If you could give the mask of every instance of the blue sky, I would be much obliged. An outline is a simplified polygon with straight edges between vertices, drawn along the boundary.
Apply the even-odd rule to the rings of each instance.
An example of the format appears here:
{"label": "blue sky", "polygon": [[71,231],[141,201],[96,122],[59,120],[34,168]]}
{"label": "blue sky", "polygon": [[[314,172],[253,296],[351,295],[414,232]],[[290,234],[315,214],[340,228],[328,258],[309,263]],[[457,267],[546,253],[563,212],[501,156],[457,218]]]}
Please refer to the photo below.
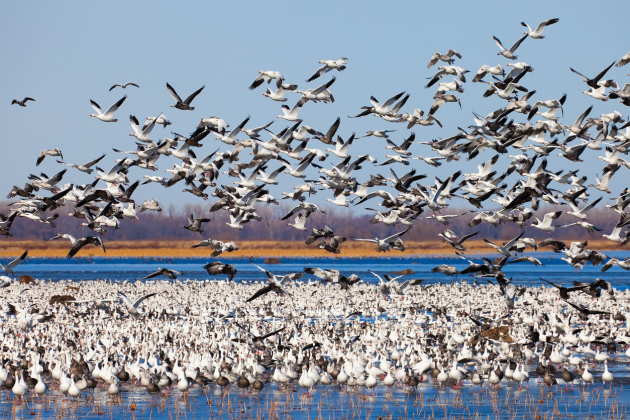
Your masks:
{"label": "blue sky", "polygon": [[[536,69],[522,83],[537,94],[529,101],[559,98],[565,91],[568,95],[561,121],[570,125],[583,110],[593,103],[592,117],[617,110],[627,116],[628,110],[617,101],[599,102],[581,93],[587,86],[568,70],[571,66],[591,77],[630,50],[626,28],[613,17],[627,14],[630,8],[626,2],[484,2],[302,2],[109,2],[10,2],[5,5],[0,27],[3,76],[0,80],[0,123],[3,129],[3,163],[0,167],[0,190],[8,192],[13,184],[23,185],[29,173],[46,172],[49,176],[63,168],[50,157],[37,169],[34,164],[40,150],[60,147],[67,162],[82,163],[107,153],[102,167],[107,170],[119,156],[110,149],[135,150],[128,119],[131,113],[141,119],[164,112],[174,124],[166,129],[156,127],[151,138],[170,137],[170,131],[185,133],[193,131],[200,119],[216,114],[234,126],[251,114],[250,127],[264,125],[281,113],[280,104],[262,96],[263,87],[251,92],[247,88],[261,70],[277,70],[301,88],[317,87],[333,73],[308,84],[304,81],[318,68],[318,60],[349,57],[348,66],[331,89],[337,101],[333,104],[307,104],[300,113],[304,123],[324,132],[338,115],[342,117],[339,133],[345,140],[353,132],[364,134],[367,130],[396,129],[391,138],[397,144],[409,135],[404,124],[392,124],[373,117],[350,119],[373,95],[381,101],[404,90],[412,96],[403,110],[429,109],[436,89],[423,87],[437,69],[426,69],[431,53],[454,48],[464,56],[456,64],[471,71],[461,98],[462,108],[450,103],[435,113],[445,127],[414,127],[419,142],[455,134],[458,127],[472,125],[472,110],[484,115],[507,104],[496,96],[485,99],[481,96],[487,85],[469,82],[482,64],[506,64],[491,36],[496,35],[508,49],[523,33],[522,20],[533,26],[548,18],[561,18],[559,23],[545,29],[545,40],[526,39],[518,51],[518,61],[525,61]],[[183,182],[168,190],[153,184],[138,188],[135,199],[156,198],[164,204],[200,201],[183,191]],[[578,165],[558,157],[550,157],[550,170],[582,168],[590,183],[605,164],[594,157],[604,153],[586,151],[586,164]],[[473,161],[433,168],[413,160],[418,172],[445,177],[456,169],[471,170],[495,154],[487,150]],[[90,98],[106,109],[126,93],[130,96],[117,113],[118,123],[104,123],[91,117]],[[195,99],[193,112],[169,108],[173,102],[164,85],[167,81],[184,97],[205,84],[207,88]],[[368,153],[383,161],[386,141],[372,137],[356,141],[350,154]],[[91,182],[91,176],[71,169],[63,181],[78,183]],[[612,69],[607,75],[625,84],[630,66]],[[199,157],[226,146],[209,136]],[[367,164],[358,181],[369,178],[368,173],[390,174],[388,167],[375,168]],[[25,108],[10,105],[12,98],[34,97],[38,101]],[[613,179],[614,193],[625,187],[626,168]],[[434,156],[428,146],[412,145],[412,155]],[[160,176],[178,160],[163,157],[158,162]],[[141,88],[107,90],[115,83],[136,82]],[[286,174],[280,181],[285,191],[299,182]],[[137,179],[148,173],[134,168],[129,178]],[[292,106],[300,96],[289,91],[287,104]],[[276,132],[288,125],[279,120],[271,128]],[[331,197],[331,193],[317,195],[320,202]],[[398,165],[394,169],[402,174],[408,169]],[[223,177],[220,182],[231,183],[234,179]],[[315,148],[328,147],[314,140]],[[498,168],[508,165],[506,156]],[[279,197],[281,188],[271,192]],[[526,121],[520,114],[515,121]],[[317,176],[313,168],[308,177]]]}

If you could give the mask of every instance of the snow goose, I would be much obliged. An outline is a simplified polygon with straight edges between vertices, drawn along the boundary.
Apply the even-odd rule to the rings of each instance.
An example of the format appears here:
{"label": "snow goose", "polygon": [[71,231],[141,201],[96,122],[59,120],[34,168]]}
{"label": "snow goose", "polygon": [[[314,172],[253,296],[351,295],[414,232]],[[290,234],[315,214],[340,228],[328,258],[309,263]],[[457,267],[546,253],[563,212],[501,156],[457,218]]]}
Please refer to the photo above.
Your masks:
{"label": "snow goose", "polygon": [[600,191],[604,191],[610,194],[611,192],[609,188],[609,184],[612,177],[617,171],[621,167],[615,165],[610,169],[606,168],[601,180],[598,178],[597,174],[595,178],[598,185],[590,184],[589,183],[589,187],[593,187]]}
{"label": "snow goose", "polygon": [[608,101],[608,98],[605,93],[605,86],[601,86],[596,89],[592,88],[591,88],[587,91],[583,91],[582,93],[592,97],[593,98],[597,100],[600,100],[604,102]]}
{"label": "snow goose", "polygon": [[528,28],[528,31],[523,33],[534,39],[543,39],[542,33],[544,29],[548,26],[559,22],[559,18],[550,19],[540,22],[537,27],[534,31],[527,23],[521,21],[521,25]]}
{"label": "snow goose", "polygon": [[292,109],[285,105],[282,105],[281,109],[284,114],[276,117],[281,118],[291,122],[302,121],[298,119],[298,115],[303,105],[307,102],[302,97]]}
{"label": "snow goose", "polygon": [[524,232],[522,232],[522,233],[508,242],[503,246],[499,246],[491,242],[486,239],[484,239],[484,241],[493,247],[500,253],[508,257],[512,255],[511,254],[510,250],[515,243],[523,236]]}
{"label": "snow goose", "polygon": [[454,60],[452,57],[454,56],[462,60],[462,56],[456,50],[449,49],[447,53],[443,55],[442,53],[436,52],[432,55],[429,63],[426,68],[430,68],[438,62],[438,60],[445,62],[449,64],[453,64]]}
{"label": "snow goose", "polygon": [[325,64],[317,70],[306,82],[310,82],[320,77],[330,71],[334,70],[341,71],[345,70],[346,66],[346,62],[348,58],[342,57],[338,60],[322,60],[318,63]]}
{"label": "snow goose", "polygon": [[269,84],[272,79],[283,79],[282,73],[275,71],[259,71],[259,75],[249,87],[248,90],[253,90],[262,85],[266,80]]}
{"label": "snow goose", "polygon": [[552,221],[558,218],[562,215],[562,211],[546,213],[542,221],[535,217],[535,222],[531,224],[531,226],[550,234],[555,230],[555,226],[552,225]]}
{"label": "snow goose", "polygon": [[176,104],[170,106],[182,110],[194,110],[195,108],[190,106],[190,104],[195,98],[205,87],[205,84],[199,89],[190,95],[183,101],[172,87],[167,82],[166,85],[167,89],[171,96],[176,100]]}
{"label": "snow goose", "polygon": [[56,148],[52,149],[46,150],[41,151],[37,159],[36,166],[38,166],[42,163],[46,156],[61,156],[62,160],[63,159],[63,155],[60,149]]}
{"label": "snow goose", "polygon": [[304,231],[309,230],[305,228],[305,224],[306,220],[307,219],[306,214],[298,213],[298,214],[295,219],[295,223],[287,223],[287,225],[291,226],[299,230]]}
{"label": "snow goose", "polygon": [[368,242],[377,244],[377,252],[387,252],[394,248],[394,243],[388,241],[395,238],[399,238],[396,240],[399,241],[401,236],[407,233],[411,228],[407,228],[406,230],[396,233],[388,237],[381,239],[377,237],[373,239],[367,239],[351,238],[352,240],[357,241]]}
{"label": "snow goose", "polygon": [[90,114],[91,117],[95,117],[104,122],[117,122],[117,119],[113,118],[114,114],[126,99],[128,95],[126,95],[114,104],[104,113],[99,105],[94,101],[90,99],[90,103],[97,113],[98,114]]}
{"label": "snow goose", "polygon": [[25,97],[22,101],[19,101],[15,99],[13,99],[11,104],[17,104],[22,107],[26,107],[27,106],[26,102],[30,100],[31,101],[35,101],[35,99],[29,97]]}
{"label": "snow goose", "polygon": [[284,172],[294,177],[299,178],[303,178],[307,177],[303,173],[310,165],[312,161],[316,155],[310,152],[309,155],[305,157],[297,168],[295,168],[288,163],[289,162],[282,160],[287,170]]}
{"label": "snow goose", "polygon": [[581,220],[588,222],[588,217],[586,213],[599,203],[603,198],[602,196],[588,205],[581,209],[580,209],[575,205],[573,203],[569,203],[572,209],[571,211],[567,211],[566,213],[575,217]]}
{"label": "snow goose", "polygon": [[148,137],[155,125],[158,119],[161,115],[154,119],[152,121],[141,128],[138,121],[136,117],[130,114],[130,120],[131,126],[134,132],[128,135],[136,137],[138,141],[145,142],[152,142]]}
{"label": "snow goose", "polygon": [[233,129],[233,130],[226,134],[222,134],[217,131],[213,132],[218,136],[214,139],[218,139],[225,143],[229,145],[235,145],[237,141],[235,138],[237,134],[241,132],[245,125],[247,124],[251,117],[249,115],[248,117]]}
{"label": "snow goose", "polygon": [[328,89],[332,86],[336,79],[337,78],[333,76],[331,80],[315,89],[309,89],[305,91],[299,90],[294,91],[302,94],[302,100],[306,101],[311,100],[316,102],[318,101],[322,101],[326,102],[330,101],[332,103],[334,102],[334,98]]}
{"label": "snow goose", "polygon": [[21,256],[9,262],[8,264],[4,265],[0,264],[0,268],[7,274],[15,276],[14,270],[13,269],[19,265],[24,261],[28,254],[28,250],[26,250]]}
{"label": "snow goose", "polygon": [[88,174],[91,174],[94,170],[90,168],[95,165],[103,159],[106,155],[107,154],[103,154],[102,156],[96,159],[90,161],[84,164],[72,164],[61,161],[58,160],[57,162],[64,165],[69,166],[70,166]]}
{"label": "snow goose", "polygon": [[433,76],[425,87],[428,88],[434,85],[438,81],[442,78],[447,75],[454,75],[458,77],[461,82],[465,83],[466,81],[464,74],[468,73],[469,71],[460,67],[456,66],[440,66],[437,73]]}
{"label": "snow goose", "polygon": [[501,42],[497,37],[493,36],[494,41],[501,50],[497,55],[501,55],[508,59],[515,60],[517,59],[517,56],[514,54],[515,52],[521,44],[529,35],[525,35],[514,43],[510,49],[506,50],[503,46]]}
{"label": "snow goose", "polygon": [[157,295],[157,293],[152,293],[145,295],[133,302],[122,292],[118,291],[124,305],[130,315],[139,315],[138,307],[142,304],[143,301],[153,296]]}
{"label": "snow goose", "polygon": [[273,93],[269,88],[261,95],[268,97],[273,100],[281,102],[285,102],[289,99],[284,98],[284,93],[288,90],[295,90],[297,87],[297,85],[291,85],[283,84],[283,79],[278,77],[276,80],[276,84],[277,90]]}
{"label": "snow goose", "polygon": [[117,87],[121,87],[122,89],[126,89],[128,85],[129,86],[134,86],[138,88],[140,86],[134,83],[128,82],[129,83],[116,84],[112,86],[109,90],[110,91]]}
{"label": "snow goose", "polygon": [[275,122],[271,120],[271,122],[265,125],[258,127],[250,129],[241,129],[241,131],[251,138],[255,139],[259,138],[259,133],[264,130],[265,130]]}
{"label": "snow goose", "polygon": [[488,74],[504,76],[506,74],[500,64],[494,67],[489,66],[484,64],[476,74],[472,80],[473,83],[479,82]]}
{"label": "snow goose", "polygon": [[[100,237],[96,236],[92,236],[90,237],[84,237],[74,241],[70,250],[66,258],[71,258],[75,256],[78,252],[81,249],[85,246],[89,244],[100,246],[106,253],[105,248],[103,243]],[[63,238],[68,239],[72,242],[74,238],[69,235],[62,235]]]}

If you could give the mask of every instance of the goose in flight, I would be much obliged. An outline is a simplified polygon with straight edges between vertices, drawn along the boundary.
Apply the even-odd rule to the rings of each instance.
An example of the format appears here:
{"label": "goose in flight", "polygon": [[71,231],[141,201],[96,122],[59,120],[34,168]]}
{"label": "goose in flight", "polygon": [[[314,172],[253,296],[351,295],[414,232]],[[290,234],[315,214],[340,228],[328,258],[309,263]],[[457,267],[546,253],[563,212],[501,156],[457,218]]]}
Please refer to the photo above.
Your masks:
{"label": "goose in flight", "polygon": [[542,221],[537,218],[535,220],[531,225],[531,226],[550,234],[555,230],[555,226],[552,225],[552,221],[558,218],[562,215],[562,211],[558,211],[556,212],[546,213]]}
{"label": "goose in flight", "polygon": [[102,156],[98,158],[88,162],[84,164],[72,164],[57,160],[58,163],[68,166],[70,166],[88,174],[91,174],[94,170],[90,168],[95,165],[103,159],[106,155],[104,153]]}
{"label": "goose in flight", "polygon": [[182,273],[175,270],[170,269],[166,268],[159,268],[154,272],[148,275],[141,279],[140,280],[140,281],[160,276],[162,275],[172,280],[173,280],[177,279],[177,275],[182,275]]}
{"label": "goose in flight", "polygon": [[528,31],[523,33],[534,39],[543,39],[542,33],[545,28],[546,27],[559,22],[559,18],[549,19],[544,21],[540,23],[534,31],[529,25],[524,22],[521,22],[521,25],[528,28]]}
{"label": "goose in flight", "polygon": [[231,252],[239,250],[239,247],[233,242],[225,243],[218,240],[214,240],[209,238],[198,243],[192,246],[192,248],[195,248],[207,246],[214,248],[213,253],[209,256],[216,257],[220,255],[224,252]]}
{"label": "goose in flight", "polygon": [[62,238],[70,240],[72,244],[72,246],[66,258],[73,258],[77,254],[80,249],[89,244],[100,246],[103,250],[105,254],[106,252],[103,242],[101,238],[97,236],[84,237],[77,240],[70,235],[66,234],[62,235],[57,235],[56,237],[49,239],[52,240]]}
{"label": "goose in flight", "polygon": [[138,310],[138,308],[142,302],[151,297],[157,295],[157,293],[152,293],[145,295],[133,302],[122,292],[118,290],[118,292],[121,297],[122,301],[130,315],[139,315],[140,313]]}
{"label": "goose in flight", "polygon": [[484,239],[484,241],[493,247],[500,253],[505,256],[509,257],[511,254],[510,250],[515,243],[523,236],[524,232],[521,232],[521,234],[511,240],[504,245],[503,246],[499,246],[493,243],[486,239]]}
{"label": "goose in flight", "polygon": [[253,338],[249,339],[232,339],[232,341],[236,341],[249,343],[259,351],[264,351],[267,349],[264,343],[264,340],[281,332],[285,330],[286,326],[280,329],[264,335],[260,336],[255,335],[250,331],[241,326],[239,323],[235,323],[238,327],[249,334]]}
{"label": "goose in flight", "polygon": [[334,70],[341,71],[345,70],[346,66],[346,62],[348,58],[342,57],[338,60],[320,60],[319,63],[324,65],[317,70],[306,82],[310,82],[320,77],[330,71]]}
{"label": "goose in flight", "polygon": [[158,201],[154,198],[152,198],[151,201],[147,200],[146,199],[140,207],[140,211],[141,213],[148,210],[160,212],[162,211],[162,209]]}
{"label": "goose in flight", "polygon": [[438,235],[443,238],[443,241],[450,245],[458,251],[462,252],[466,252],[467,250],[463,243],[465,241],[469,238],[477,235],[480,232],[476,232],[466,235],[465,235],[458,239],[449,235],[448,235],[443,232]]}
{"label": "goose in flight", "polygon": [[36,166],[38,166],[43,162],[47,155],[48,156],[61,156],[62,160],[63,159],[63,155],[60,149],[56,148],[52,149],[46,150],[41,151],[37,159]]}
{"label": "goose in flight", "polygon": [[575,70],[572,68],[570,68],[571,72],[572,72],[582,77],[584,82],[590,87],[594,89],[598,89],[602,87],[602,83],[606,87],[610,87],[612,82],[611,80],[602,81],[600,82],[602,78],[615,63],[614,62],[606,68],[597,75],[592,79],[591,79]]}
{"label": "goose in flight", "polygon": [[334,98],[328,89],[332,86],[336,79],[337,78],[333,76],[331,80],[315,89],[309,89],[305,91],[299,90],[294,91],[302,94],[302,98],[306,101],[310,100],[315,101],[321,101],[334,103]]}
{"label": "goose in flight", "polygon": [[203,267],[207,271],[209,275],[214,276],[221,274],[227,275],[229,276],[229,280],[233,280],[234,277],[237,273],[237,269],[231,264],[226,264],[219,261],[215,261],[205,265]]}
{"label": "goose in flight", "polygon": [[2,235],[6,237],[11,237],[13,236],[10,232],[11,227],[13,222],[18,215],[18,211],[14,211],[7,217],[3,216],[5,215],[0,214],[0,235]]}
{"label": "goose in flight", "polygon": [[307,218],[306,214],[298,213],[298,214],[295,218],[295,222],[293,223],[288,223],[286,224],[293,227],[296,229],[303,231],[309,231],[305,227],[306,220]]}
{"label": "goose in flight", "polygon": [[283,79],[282,73],[275,71],[259,71],[259,75],[249,87],[248,90],[253,90],[262,85],[266,80],[269,84],[272,79]]}
{"label": "goose in flight", "polygon": [[483,65],[473,78],[472,82],[475,83],[481,81],[488,73],[493,75],[502,76],[506,75],[504,71],[500,64],[496,65],[498,66],[492,67],[487,65]]}
{"label": "goose in flight", "polygon": [[91,117],[95,117],[104,122],[117,122],[118,120],[114,118],[114,114],[126,99],[128,95],[126,95],[114,104],[104,113],[99,105],[94,101],[90,100],[91,105],[95,110],[98,114],[90,114]]}
{"label": "goose in flight", "polygon": [[[396,233],[388,237],[381,239],[377,237],[373,239],[367,239],[351,238],[352,240],[357,241],[368,242],[377,244],[377,252],[387,252],[396,247],[402,246],[402,241],[400,237],[407,233],[411,228],[407,228],[407,229],[401,232]],[[397,238],[396,242],[387,242],[395,238]],[[404,246],[402,249],[404,250]]]}
{"label": "goose in flight", "polygon": [[196,232],[200,234],[201,235],[203,235],[203,231],[201,228],[202,223],[206,223],[211,221],[207,218],[196,218],[191,214],[188,219],[189,225],[187,226],[182,226],[182,229],[186,229],[192,232]]}
{"label": "goose in flight", "polygon": [[624,66],[630,62],[630,52],[628,52],[617,62],[616,67],[620,67]]}
{"label": "goose in flight", "polygon": [[601,272],[604,272],[616,265],[623,269],[627,271],[630,270],[630,259],[626,258],[626,259],[622,261],[615,257],[608,260],[601,269]]}
{"label": "goose in flight", "polygon": [[26,250],[21,256],[9,262],[8,264],[4,265],[0,264],[0,268],[8,275],[15,275],[14,271],[13,269],[19,265],[24,261],[28,254],[28,250]]}
{"label": "goose in flight", "polygon": [[29,97],[25,97],[22,101],[19,101],[15,99],[13,99],[11,104],[17,104],[22,107],[27,107],[26,102],[30,100],[31,101],[35,101],[35,99]]}
{"label": "goose in flight", "polygon": [[583,228],[589,232],[589,233],[593,233],[595,231],[602,231],[594,225],[590,223],[583,221],[579,221],[570,224],[558,226],[560,228],[570,227],[575,226],[579,226]]}
{"label": "goose in flight", "polygon": [[195,108],[190,106],[190,104],[195,98],[205,87],[205,84],[199,89],[190,95],[183,101],[172,87],[167,83],[166,84],[167,89],[172,97],[176,100],[176,104],[170,106],[182,110],[194,110]]}
{"label": "goose in flight", "polygon": [[292,109],[286,105],[282,105],[281,109],[284,114],[276,117],[281,118],[293,122],[302,121],[298,119],[298,115],[303,105],[308,101],[303,98],[301,98]]}
{"label": "goose in flight", "polygon": [[126,90],[127,86],[134,86],[138,88],[140,86],[134,83],[128,82],[129,83],[116,84],[112,86],[109,90],[110,91],[117,87],[120,87]]}
{"label": "goose in flight", "polygon": [[286,91],[292,91],[297,89],[297,85],[289,84],[283,84],[283,78],[276,78],[276,88],[277,88],[276,92],[272,92],[269,88],[261,95],[268,97],[274,101],[285,102],[289,99],[283,97]]}
{"label": "goose in flight", "polygon": [[297,280],[303,276],[305,272],[292,273],[281,276],[274,275],[261,267],[255,264],[250,259],[250,263],[263,272],[267,277],[269,284],[255,292],[246,302],[250,302],[263,295],[272,291],[279,295],[286,295],[291,296],[291,294],[285,290],[283,286],[285,286],[291,281]]}
{"label": "goose in flight", "polygon": [[453,64],[454,62],[453,56],[458,57],[456,58],[462,59],[462,56],[456,50],[449,49],[447,53],[443,55],[438,52],[433,53],[429,63],[426,68],[430,68],[438,62],[438,60],[445,62],[449,64]]}
{"label": "goose in flight", "polygon": [[138,121],[136,117],[130,114],[130,120],[131,126],[134,132],[128,135],[136,137],[138,141],[145,142],[152,142],[148,137],[155,125],[158,120],[161,116],[161,113],[159,116],[147,124],[146,124],[141,128]]}
{"label": "goose in flight", "polygon": [[573,211],[567,211],[566,213],[575,217],[583,221],[588,222],[588,217],[586,213],[599,203],[603,198],[602,196],[588,205],[581,209],[580,209],[575,205],[573,203],[569,203]]}
{"label": "goose in flight", "polygon": [[514,54],[518,48],[521,44],[529,35],[525,35],[514,43],[510,49],[506,50],[503,46],[501,42],[497,37],[493,36],[494,41],[501,50],[497,55],[501,55],[508,59],[515,60],[517,59],[517,55]]}

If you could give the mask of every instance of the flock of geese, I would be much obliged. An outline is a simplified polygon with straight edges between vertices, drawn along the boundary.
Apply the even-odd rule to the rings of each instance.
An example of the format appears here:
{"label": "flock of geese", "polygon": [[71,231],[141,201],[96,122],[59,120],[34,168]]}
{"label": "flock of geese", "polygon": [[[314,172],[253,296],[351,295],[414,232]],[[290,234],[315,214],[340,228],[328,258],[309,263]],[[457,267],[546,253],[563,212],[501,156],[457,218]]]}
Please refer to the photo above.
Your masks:
{"label": "flock of geese", "polygon": [[[539,241],[519,235],[504,243],[485,242],[501,256],[478,263],[467,259],[465,241],[478,233],[444,230],[439,236],[470,264],[464,271],[445,264],[432,269],[450,276],[474,275],[485,283],[422,286],[422,280],[377,275],[378,285],[365,284],[356,274],[345,275],[334,269],[307,267],[303,272],[278,275],[257,266],[267,278],[263,283],[232,282],[238,275],[235,266],[215,260],[204,267],[211,276],[227,276],[228,280],[180,281],[178,272],[164,267],[138,281],[35,282],[28,285],[1,276],[4,293],[0,383],[20,398],[31,392],[43,396],[54,386],[73,398],[103,382],[110,394],[118,394],[122,386],[143,386],[150,394],[215,385],[260,389],[272,381],[283,387],[295,382],[307,391],[318,385],[376,386],[400,383],[413,387],[425,381],[459,386],[463,380],[496,385],[502,381],[529,382],[528,364],[537,359],[536,376],[552,387],[558,380],[594,382],[593,366],[604,370],[598,380],[612,382],[607,363],[628,340],[624,313],[629,291],[618,291],[605,279],[566,287],[551,282],[549,287],[517,287],[501,271],[509,263],[542,264],[524,251],[548,246],[577,270],[588,264],[630,270],[630,263],[589,248],[587,242],[566,243],[554,237]],[[468,223],[471,228],[481,224],[529,226],[550,234],[563,227],[578,226],[590,232],[598,231],[587,216],[602,200],[618,222],[612,233],[601,236],[622,246],[630,240],[629,189],[609,198],[612,176],[630,167],[624,158],[630,144],[630,123],[616,110],[594,116],[594,105],[613,98],[630,107],[630,85],[603,78],[630,61],[630,52],[591,79],[570,68],[583,79],[594,102],[575,121],[559,122],[568,96],[529,103],[536,91],[524,86],[534,67],[517,59],[516,51],[523,42],[539,42],[559,19],[549,19],[531,28],[508,49],[494,36],[504,66],[482,65],[471,81],[488,85],[482,97],[499,96],[506,105],[484,116],[474,112],[474,124],[439,140],[417,141],[413,132],[395,139],[404,129],[380,129],[344,139],[338,134],[342,119],[338,118],[323,132],[302,123],[301,108],[334,103],[333,90],[349,59],[323,60],[307,83],[335,74],[301,91],[278,71],[260,71],[249,90],[267,86],[264,96],[282,104],[279,118],[291,124],[271,130],[273,122],[251,127],[249,115],[233,127],[217,115],[203,118],[192,133],[155,140],[155,125],[165,128],[174,123],[164,115],[148,116],[142,125],[134,115],[129,117],[136,150],[121,151],[109,170],[101,170],[106,154],[84,163],[68,163],[58,147],[40,152],[37,167],[54,156],[64,168],[51,176],[31,174],[25,184],[14,185],[7,198],[18,198],[0,218],[0,234],[10,237],[13,221],[24,218],[53,227],[62,207],[92,233],[79,239],[62,232],[49,239],[70,241],[68,259],[77,256],[85,245],[107,249],[102,237],[126,218],[138,219],[142,212],[163,210],[155,198],[136,201],[138,186],[156,182],[168,189],[181,182],[184,191],[204,200],[213,200],[208,213],[227,212],[230,227],[242,231],[252,221],[261,221],[255,207],[288,200],[295,205],[282,218],[290,227],[310,233],[305,243],[338,255],[346,239],[371,242],[379,252],[406,251],[402,238],[423,217],[447,226],[451,219],[465,214],[445,214],[451,198],[465,200],[478,210]],[[403,110],[411,95],[400,92],[381,102],[372,96],[353,118],[375,115],[374,124],[439,125],[440,108],[458,105],[470,72],[459,65],[464,55],[451,50],[431,56],[428,68],[442,62],[425,87],[438,87],[429,110]],[[311,214],[325,211],[307,198],[324,190],[331,205],[348,208],[376,198],[380,206],[369,223],[404,227],[383,238],[346,238],[326,226],[305,227]],[[552,153],[577,163],[586,149],[603,150],[601,176],[587,185],[587,175],[553,166],[546,158]],[[422,162],[435,167],[482,157],[477,173],[454,172],[423,186]],[[105,110],[91,99],[95,119],[115,124],[126,95]],[[236,243],[207,238],[193,247],[209,247],[212,258],[238,249]],[[131,182],[132,172],[157,170],[158,159],[175,158],[169,179],[151,174]],[[183,99],[169,83],[165,86],[179,111],[195,111],[194,101],[205,85]],[[388,154],[381,163],[368,154],[350,154],[360,142],[382,143]],[[184,229],[202,238],[211,221],[209,215],[191,215]],[[61,182],[80,172],[96,177],[92,183]],[[0,267],[10,276],[28,253]],[[222,147],[197,158],[202,145],[214,142]],[[271,195],[268,186],[281,184],[287,191],[278,199]],[[431,156],[413,156],[412,149],[423,143]],[[537,217],[541,201],[557,209]],[[510,164],[503,174],[494,171],[500,158]],[[556,221],[563,214],[575,220],[560,226]],[[320,173],[318,180],[306,180],[314,167]],[[386,177],[377,172],[381,166],[390,166]],[[26,108],[29,97],[12,102]],[[139,84],[125,83],[110,87],[124,89]],[[291,176],[304,183],[290,187]],[[320,280],[304,282],[305,273]],[[235,178],[235,186],[227,185],[227,177]]]}

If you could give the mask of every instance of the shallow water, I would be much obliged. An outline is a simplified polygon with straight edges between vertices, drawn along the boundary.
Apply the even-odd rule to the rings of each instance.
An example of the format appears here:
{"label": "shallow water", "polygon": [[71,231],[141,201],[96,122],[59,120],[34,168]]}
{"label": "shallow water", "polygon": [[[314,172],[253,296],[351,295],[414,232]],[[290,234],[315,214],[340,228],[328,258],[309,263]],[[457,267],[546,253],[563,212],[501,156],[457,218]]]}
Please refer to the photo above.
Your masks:
{"label": "shallow water", "polygon": [[32,396],[23,404],[17,404],[4,392],[0,394],[2,418],[26,418],[117,419],[122,418],[141,419],[258,419],[267,418],[290,419],[417,419],[446,418],[450,419],[561,418],[594,419],[607,418],[626,418],[629,394],[626,365],[612,365],[616,377],[624,377],[621,383],[602,388],[602,383],[585,387],[577,385],[572,389],[563,384],[555,387],[551,390],[532,379],[520,389],[517,384],[507,384],[505,379],[498,388],[474,387],[465,383],[461,389],[441,388],[431,383],[422,383],[415,389],[399,386],[388,388],[379,385],[373,392],[360,387],[346,389],[339,386],[318,387],[307,396],[294,384],[280,391],[277,384],[266,384],[262,392],[243,392],[235,387],[224,390],[213,388],[191,390],[185,397],[173,390],[170,395],[150,396],[142,389],[127,388],[116,397],[111,397],[103,387],[90,394],[84,392],[79,400],[63,400],[57,391],[48,394],[45,401]]}
{"label": "shallow water", "polygon": [[[441,388],[432,383],[422,383],[414,390],[398,385],[390,389],[379,384],[374,392],[358,387],[347,390],[338,385],[314,389],[308,398],[295,383],[280,391],[277,384],[267,383],[261,393],[241,392],[236,386],[224,392],[213,385],[205,389],[194,389],[184,398],[175,390],[171,394],[151,398],[143,388],[123,387],[119,396],[113,399],[104,388],[97,389],[91,396],[85,391],[79,401],[62,401],[60,394],[48,392],[44,402],[30,394],[25,404],[16,404],[11,394],[0,391],[0,412],[3,418],[70,418],[101,419],[105,418],[182,419],[212,418],[229,419],[252,419],[267,418],[290,419],[398,419],[451,418],[455,419],[556,418],[625,418],[630,400],[630,391],[625,390],[630,384],[629,360],[623,355],[608,365],[615,378],[615,384],[602,389],[601,376],[603,366],[598,365],[592,369],[597,384],[585,387],[566,388],[563,382],[551,391],[536,382],[533,364],[526,367],[531,373],[529,387],[519,390],[518,384],[509,384],[504,380],[498,389],[474,387],[468,382],[461,389]],[[140,278],[161,266],[184,272],[180,279],[214,280],[201,267],[213,259],[104,258],[82,259],[33,259],[18,267],[17,274],[29,274],[36,278],[53,280],[68,279],[93,279],[132,280]],[[416,273],[405,278],[424,278],[426,283],[459,281],[439,273],[430,273],[432,268],[445,263],[463,270],[469,263],[457,258],[423,256],[419,258],[371,258],[283,259],[281,264],[263,266],[274,274],[302,271],[307,266],[338,269],[345,275],[356,273],[365,281],[372,283],[379,281],[366,270],[385,273],[411,268]],[[591,281],[598,277],[611,282],[618,289],[630,288],[630,275],[616,266],[605,273],[600,272],[601,267],[588,266],[579,273],[559,258],[563,255],[550,252],[533,254],[546,265],[538,267],[525,263],[507,265],[503,270],[517,285],[542,285],[539,276],[561,284],[569,284],[574,280]],[[265,281],[264,275],[245,259],[229,259],[239,271],[235,281]],[[628,252],[607,252],[620,258],[630,256]],[[480,262],[480,256],[467,256],[473,261]],[[472,276],[460,276],[471,283]],[[307,275],[302,280],[307,281],[315,278]],[[254,259],[257,264],[262,265],[263,259]]]}
{"label": "shallow water", "polygon": [[[35,278],[52,280],[69,279],[77,281],[98,279],[127,280],[139,279],[154,271],[159,267],[166,267],[182,272],[181,280],[192,279],[203,280],[216,278],[208,275],[202,266],[211,261],[220,260],[235,265],[238,271],[235,281],[262,281],[266,280],[262,273],[245,259],[198,258],[184,259],[162,258],[79,258],[70,260],[63,258],[55,259],[31,258],[16,269],[16,275],[29,274]],[[426,284],[440,282],[448,282],[460,279],[472,282],[474,278],[467,275],[456,278],[447,276],[441,273],[432,273],[431,269],[441,264],[449,264],[461,271],[468,266],[468,262],[462,259],[443,256],[430,257],[424,256],[419,258],[386,257],[382,258],[302,258],[280,259],[282,263],[264,265],[264,268],[275,274],[282,274],[302,271],[304,267],[311,266],[339,269],[343,275],[358,274],[364,282],[377,283],[377,278],[366,270],[370,269],[378,273],[388,273],[411,268],[416,274],[404,278],[423,278]],[[528,253],[537,258],[545,265],[537,267],[530,263],[507,264],[503,270],[508,278],[513,277],[514,284],[532,286],[544,284],[539,276],[559,284],[569,284],[573,281],[592,281],[596,278],[602,278],[612,283],[616,288],[625,289],[630,288],[630,274],[617,266],[604,273],[600,272],[601,266],[595,267],[589,265],[577,273],[575,269],[560,259],[565,255],[551,252]],[[606,255],[622,258],[630,257],[630,251],[611,252],[607,250]],[[481,256],[472,254],[466,257],[477,263],[481,263]],[[301,281],[314,280],[315,276],[305,275]],[[261,265],[264,259],[252,259],[256,264]],[[498,255],[483,255],[492,259]]]}

